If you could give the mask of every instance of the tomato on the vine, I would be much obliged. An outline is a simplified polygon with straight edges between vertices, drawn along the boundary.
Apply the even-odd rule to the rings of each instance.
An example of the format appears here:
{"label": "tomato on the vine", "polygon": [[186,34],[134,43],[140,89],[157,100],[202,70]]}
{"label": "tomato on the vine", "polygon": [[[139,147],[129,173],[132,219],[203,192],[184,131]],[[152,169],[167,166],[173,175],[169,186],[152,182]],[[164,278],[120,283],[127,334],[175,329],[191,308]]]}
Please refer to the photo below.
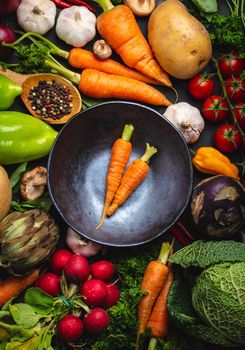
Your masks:
{"label": "tomato on the vine", "polygon": [[227,95],[229,99],[232,103],[241,102],[245,100],[245,80],[241,78],[237,77],[233,77],[235,78],[229,78],[225,80],[225,87]]}
{"label": "tomato on the vine", "polygon": [[234,105],[234,112],[238,123],[242,129],[245,129],[245,104],[244,102],[240,102]]}
{"label": "tomato on the vine", "polygon": [[242,142],[242,138],[237,127],[231,124],[221,124],[215,132],[214,139],[214,143],[216,148],[225,153],[231,153],[238,149],[241,146]]}
{"label": "tomato on the vine", "polygon": [[223,77],[226,78],[235,76],[233,77],[235,77],[240,75],[244,68],[244,63],[243,59],[239,57],[239,54],[235,52],[231,52],[231,53],[224,54],[218,61],[219,68]]}
{"label": "tomato on the vine", "polygon": [[205,119],[209,120],[211,122],[215,122],[220,121],[226,119],[229,113],[229,107],[227,101],[222,96],[218,95],[212,95],[205,100],[202,106],[202,113]]}
{"label": "tomato on the vine", "polygon": [[211,96],[214,90],[215,84],[214,80],[210,74],[204,73],[205,74],[200,74],[195,76],[189,80],[188,85],[188,90],[192,97],[196,99],[201,100]]}

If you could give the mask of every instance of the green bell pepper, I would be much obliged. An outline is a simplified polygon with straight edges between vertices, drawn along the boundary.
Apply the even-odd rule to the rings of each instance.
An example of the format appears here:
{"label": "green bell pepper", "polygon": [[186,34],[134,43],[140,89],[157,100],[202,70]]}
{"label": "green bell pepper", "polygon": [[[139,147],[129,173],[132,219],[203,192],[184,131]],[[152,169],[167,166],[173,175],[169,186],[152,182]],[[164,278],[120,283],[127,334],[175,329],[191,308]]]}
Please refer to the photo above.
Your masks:
{"label": "green bell pepper", "polygon": [[5,76],[0,74],[0,111],[6,110],[11,107],[14,102],[15,98],[22,93],[22,87],[18,85],[14,82]]}
{"label": "green bell pepper", "polygon": [[48,154],[58,133],[51,126],[40,120],[30,115],[19,112],[11,111],[2,111],[0,114],[0,164],[17,164],[26,161],[38,159]]}

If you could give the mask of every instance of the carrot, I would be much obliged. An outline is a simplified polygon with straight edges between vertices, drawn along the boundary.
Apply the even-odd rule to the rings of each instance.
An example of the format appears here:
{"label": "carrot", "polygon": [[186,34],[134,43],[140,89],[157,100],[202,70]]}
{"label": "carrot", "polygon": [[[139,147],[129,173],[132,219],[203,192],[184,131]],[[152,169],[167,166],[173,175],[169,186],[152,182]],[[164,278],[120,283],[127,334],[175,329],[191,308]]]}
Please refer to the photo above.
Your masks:
{"label": "carrot", "polygon": [[161,250],[157,260],[154,260],[149,263],[145,271],[141,285],[141,290],[148,293],[142,297],[138,305],[138,321],[139,323],[137,337],[137,343],[138,345],[139,335],[144,332],[149,318],[151,314],[154,303],[167,279],[169,270],[166,264],[171,248],[171,244],[164,242],[161,247]]}
{"label": "carrot", "polygon": [[16,297],[27,288],[33,284],[37,279],[39,275],[39,269],[35,269],[27,275],[21,276],[13,276],[7,277],[4,281],[0,282],[0,306],[2,306],[13,297]]}
{"label": "carrot", "polygon": [[82,71],[79,85],[79,89],[84,95],[96,98],[117,98],[127,100],[131,100],[141,102],[152,105],[161,106],[169,106],[171,103],[161,92],[149,85],[143,82],[133,79],[115,75],[111,74],[107,74],[96,70],[90,69],[86,69]]}
{"label": "carrot", "polygon": [[102,215],[101,220],[99,224],[96,229],[97,230],[103,225],[104,221],[108,208],[112,201],[115,193],[120,183],[124,170],[129,159],[132,151],[132,145],[130,141],[134,128],[132,124],[125,124],[123,131],[122,136],[115,141],[112,148],[111,157],[109,166],[108,171],[106,183],[106,192],[104,206]]}
{"label": "carrot", "polygon": [[108,210],[107,213],[110,216],[116,211],[119,206],[121,206],[134,191],[137,188],[147,175],[149,171],[149,167],[148,163],[152,155],[156,153],[157,151],[156,147],[152,147],[146,142],[146,150],[144,155],[140,158],[133,161],[128,167],[125,173],[122,178],[121,183],[118,189],[115,194],[113,201]]}
{"label": "carrot", "polygon": [[159,294],[154,305],[150,316],[147,323],[146,328],[150,328],[151,329],[151,333],[153,337],[164,337],[168,334],[169,328],[169,318],[167,308],[167,298],[169,291],[174,279],[174,275],[172,266],[169,266],[169,271],[168,275],[167,280]]}
{"label": "carrot", "polygon": [[145,83],[152,84],[161,85],[161,83],[144,75],[139,72],[132,69],[118,62],[108,58],[103,60],[98,59],[95,54],[91,52],[81,48],[74,48],[69,51],[68,61],[71,66],[78,69],[85,69],[89,68],[98,70],[108,74],[113,74],[145,82]]}
{"label": "carrot", "polygon": [[[64,76],[79,87],[80,91],[85,95],[96,98],[116,98],[135,101],[158,106],[169,106],[171,103],[161,92],[149,85],[141,81],[135,79],[129,78],[114,74],[108,74],[95,69],[84,69],[81,75],[66,68],[56,61],[49,53],[45,59],[45,65],[49,67],[52,71]],[[36,37],[43,41],[50,48],[50,52],[68,58],[69,53],[60,49],[50,41],[38,34],[30,32],[26,33],[14,43],[10,44],[5,44],[17,50],[17,45],[23,40],[28,37],[35,43],[38,43]]]}
{"label": "carrot", "polygon": [[154,57],[153,53],[147,41],[141,32],[131,9],[124,5],[118,5],[114,7],[109,1],[102,1],[107,4],[104,7],[101,0],[94,0],[102,6],[105,12],[99,15],[97,19],[97,29],[100,34],[117,53],[128,66],[135,69],[148,76],[162,83],[167,86],[171,87],[172,85],[166,72],[165,73]]}
{"label": "carrot", "polygon": [[[31,32],[27,32],[14,42],[15,43],[9,44],[13,49],[22,41],[27,38],[37,43],[40,41],[44,42],[49,49],[50,53],[58,56],[67,59],[70,65],[75,68],[80,69],[88,69],[86,68],[95,69],[109,74],[113,74],[130,78],[144,82],[150,84],[162,85],[162,82],[153,79],[118,62],[108,58],[103,60],[98,59],[95,54],[91,52],[81,48],[72,48],[69,52],[61,49],[51,41],[39,34]],[[35,40],[39,38],[39,41]]]}

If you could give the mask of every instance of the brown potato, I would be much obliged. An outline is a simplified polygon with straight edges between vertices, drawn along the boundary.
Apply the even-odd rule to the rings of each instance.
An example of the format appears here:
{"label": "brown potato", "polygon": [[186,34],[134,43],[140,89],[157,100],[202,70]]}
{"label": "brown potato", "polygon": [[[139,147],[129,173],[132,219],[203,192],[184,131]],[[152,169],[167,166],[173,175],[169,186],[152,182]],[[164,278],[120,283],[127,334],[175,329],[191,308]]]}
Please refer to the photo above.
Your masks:
{"label": "brown potato", "polygon": [[179,0],[166,0],[156,7],[149,19],[148,26],[148,39],[156,58],[164,70],[176,78],[183,79],[188,79],[196,75],[200,70],[206,66],[210,59],[212,52],[212,46],[209,34],[203,25],[187,11],[186,7]]}
{"label": "brown potato", "polygon": [[7,173],[5,169],[1,166],[0,167],[0,221],[6,216],[9,210],[12,198],[12,190],[9,178]]}

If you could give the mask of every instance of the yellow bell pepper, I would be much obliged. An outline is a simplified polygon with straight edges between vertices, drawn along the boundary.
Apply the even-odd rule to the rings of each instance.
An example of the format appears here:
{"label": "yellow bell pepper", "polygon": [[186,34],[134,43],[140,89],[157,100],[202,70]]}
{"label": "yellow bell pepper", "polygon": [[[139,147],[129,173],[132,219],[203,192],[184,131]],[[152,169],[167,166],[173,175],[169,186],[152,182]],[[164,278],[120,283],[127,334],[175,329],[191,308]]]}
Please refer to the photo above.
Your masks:
{"label": "yellow bell pepper", "polygon": [[195,168],[201,172],[214,175],[218,174],[222,174],[239,180],[239,172],[238,167],[229,160],[229,158],[224,155],[216,149],[212,147],[200,147],[196,152],[192,160],[192,163]]}

